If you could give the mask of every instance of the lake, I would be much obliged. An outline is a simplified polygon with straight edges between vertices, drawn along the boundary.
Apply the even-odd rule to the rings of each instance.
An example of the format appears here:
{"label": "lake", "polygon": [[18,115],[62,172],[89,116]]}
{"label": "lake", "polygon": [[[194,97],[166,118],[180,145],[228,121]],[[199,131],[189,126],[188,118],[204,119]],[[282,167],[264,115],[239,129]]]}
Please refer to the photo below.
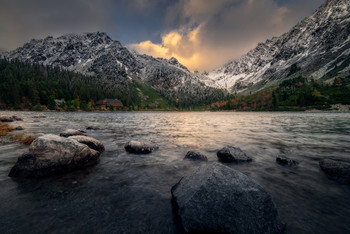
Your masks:
{"label": "lake", "polygon": [[[170,188],[203,162],[192,162],[183,159],[188,150],[193,150],[205,154],[208,158],[209,163],[217,161],[216,151],[227,145],[239,147],[254,160],[250,163],[228,165],[255,180],[272,196],[282,220],[287,224],[286,233],[350,233],[350,185],[329,177],[320,170],[318,163],[323,158],[340,158],[350,160],[350,113],[287,113],[184,112],[96,113],[71,113],[45,112],[46,119],[34,119],[41,112],[0,112],[0,115],[17,115],[24,118],[24,122],[14,122],[13,126],[22,126],[26,131],[34,133],[51,133],[58,134],[67,128],[84,129],[89,126],[99,127],[99,130],[86,130],[87,134],[101,141],[106,149],[97,165],[87,169],[73,172],[68,174],[41,179],[31,179],[9,178],[8,173],[18,158],[28,147],[8,141],[8,136],[0,140],[0,233],[154,233],[183,233],[172,212]],[[142,156],[126,153],[123,145],[130,140],[152,141],[159,145],[159,150],[151,154]],[[278,154],[284,154],[291,158],[300,162],[297,167],[285,167],[275,163]]]}

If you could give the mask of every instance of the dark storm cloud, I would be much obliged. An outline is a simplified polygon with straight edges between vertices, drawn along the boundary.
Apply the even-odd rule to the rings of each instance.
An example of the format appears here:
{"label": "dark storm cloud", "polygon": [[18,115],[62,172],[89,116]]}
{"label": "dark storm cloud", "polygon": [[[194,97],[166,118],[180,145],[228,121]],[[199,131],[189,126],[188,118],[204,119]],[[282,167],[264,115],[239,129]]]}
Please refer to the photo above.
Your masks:
{"label": "dark storm cloud", "polygon": [[10,50],[19,46],[33,38],[42,38],[49,35],[56,36],[72,32],[106,31],[110,28],[111,10],[111,1],[107,0],[99,1],[101,0],[37,0],[2,0],[0,11],[0,48]]}

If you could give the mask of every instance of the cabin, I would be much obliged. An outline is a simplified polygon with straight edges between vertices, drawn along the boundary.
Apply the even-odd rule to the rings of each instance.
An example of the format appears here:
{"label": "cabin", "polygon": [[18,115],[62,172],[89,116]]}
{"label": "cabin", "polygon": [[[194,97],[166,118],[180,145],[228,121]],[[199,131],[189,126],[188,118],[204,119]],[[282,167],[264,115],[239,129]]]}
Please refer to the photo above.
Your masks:
{"label": "cabin", "polygon": [[102,99],[104,100],[100,100],[96,102],[96,106],[102,109],[106,109],[110,107],[111,106],[112,106],[114,110],[115,109],[119,107],[123,107],[123,103],[120,100],[116,99]]}

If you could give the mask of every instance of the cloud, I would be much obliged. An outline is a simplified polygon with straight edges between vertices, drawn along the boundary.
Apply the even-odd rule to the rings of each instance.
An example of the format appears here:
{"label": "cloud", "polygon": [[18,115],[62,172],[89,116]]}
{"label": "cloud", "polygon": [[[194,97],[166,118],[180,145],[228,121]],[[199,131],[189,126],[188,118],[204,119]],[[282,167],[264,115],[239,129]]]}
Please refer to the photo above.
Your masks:
{"label": "cloud", "polygon": [[154,12],[157,8],[157,6],[164,4],[167,1],[165,0],[121,0],[119,6],[123,6],[127,8],[131,13],[145,14],[147,15]]}
{"label": "cloud", "polygon": [[[191,70],[209,70],[215,68],[232,59],[238,58],[261,42],[273,36],[278,36],[287,31],[295,24],[304,17],[308,15],[320,4],[322,0],[306,0],[303,2],[279,4],[274,0],[181,0],[175,4],[168,8],[165,22],[169,25],[177,25],[177,28],[162,35],[162,41],[159,45],[148,41],[130,45],[135,49],[141,53],[149,54],[153,56],[166,58],[175,57]],[[304,8],[301,8],[302,4],[304,4]]]}
{"label": "cloud", "polygon": [[23,0],[2,0],[0,11],[0,40],[1,44],[4,49],[11,50],[33,38],[41,38],[49,35],[56,36],[72,32],[79,33],[79,32],[102,31],[108,29],[111,15],[110,8],[111,10],[111,0],[62,0],[58,1],[52,0],[33,0],[29,1]]}
{"label": "cloud", "polygon": [[201,57],[201,53],[198,53],[201,44],[198,36],[200,32],[202,26],[201,25],[191,30],[184,30],[186,29],[179,30],[175,30],[163,35],[161,44],[155,44],[148,40],[137,44],[132,44],[128,46],[140,52],[156,57],[160,57],[167,58],[176,57],[180,62],[186,66],[193,68],[201,67],[200,63],[202,61]]}

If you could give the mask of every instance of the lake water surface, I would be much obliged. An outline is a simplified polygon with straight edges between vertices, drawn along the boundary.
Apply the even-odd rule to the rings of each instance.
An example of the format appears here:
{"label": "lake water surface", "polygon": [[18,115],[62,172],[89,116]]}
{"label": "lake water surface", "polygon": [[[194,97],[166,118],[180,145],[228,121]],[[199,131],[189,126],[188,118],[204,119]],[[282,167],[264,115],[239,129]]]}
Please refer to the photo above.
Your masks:
{"label": "lake water surface", "polygon": [[[87,134],[102,141],[106,149],[96,166],[64,175],[41,179],[28,179],[8,178],[8,173],[20,155],[25,151],[27,147],[9,141],[6,137],[0,140],[0,233],[182,233],[181,229],[177,223],[172,210],[170,188],[203,162],[191,162],[183,159],[187,151],[193,150],[207,155],[209,163],[217,161],[216,152],[223,147],[229,145],[239,147],[254,159],[252,163],[228,165],[244,173],[264,187],[271,195],[283,220],[287,224],[286,233],[350,233],[350,185],[330,178],[319,169],[319,159],[336,157],[350,160],[350,113],[222,113],[200,112],[178,113],[168,112],[132,113],[61,113],[55,112],[43,113],[48,117],[44,119],[35,119],[36,112],[0,112],[0,115],[17,115],[24,118],[24,122],[14,122],[13,126],[21,125],[26,131],[34,133],[51,133],[58,134],[67,128],[84,129],[88,126],[96,126],[100,130],[87,130]],[[130,140],[153,141],[161,148],[152,154],[143,156],[125,153],[123,145]],[[299,166],[294,168],[279,166],[275,161],[276,156],[282,153],[300,162]]]}

